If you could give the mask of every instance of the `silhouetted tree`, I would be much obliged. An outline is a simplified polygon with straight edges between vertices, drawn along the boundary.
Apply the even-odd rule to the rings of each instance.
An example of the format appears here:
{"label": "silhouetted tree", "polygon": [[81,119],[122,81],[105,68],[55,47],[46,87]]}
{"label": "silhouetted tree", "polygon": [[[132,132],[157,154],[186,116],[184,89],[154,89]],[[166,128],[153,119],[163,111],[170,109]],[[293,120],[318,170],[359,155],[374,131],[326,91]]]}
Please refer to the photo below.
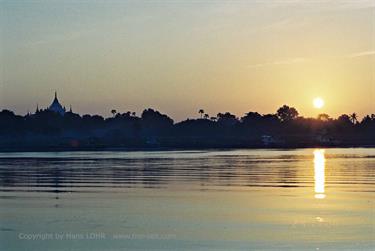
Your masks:
{"label": "silhouetted tree", "polygon": [[361,124],[367,124],[372,122],[372,118],[368,115],[367,115],[362,119]]}
{"label": "silhouetted tree", "polygon": [[318,120],[325,121],[331,120],[330,119],[330,118],[328,114],[326,114],[322,113],[324,114],[319,114],[318,116]]}
{"label": "silhouetted tree", "polygon": [[204,112],[204,111],[205,110],[201,109],[198,111],[202,119]]}
{"label": "silhouetted tree", "polygon": [[208,119],[209,118],[209,114],[205,113],[207,114],[204,114],[204,119]]}
{"label": "silhouetted tree", "polygon": [[153,135],[157,133],[165,133],[169,130],[170,130],[173,125],[173,120],[166,115],[154,110],[150,108],[143,111],[141,116],[143,128],[147,129],[146,130],[146,134],[151,134]]}
{"label": "silhouetted tree", "polygon": [[244,117],[241,118],[242,123],[247,124],[253,124],[259,122],[262,118],[262,117],[259,113],[255,112],[250,112],[246,113]]}
{"label": "silhouetted tree", "polygon": [[230,126],[235,125],[238,121],[235,115],[232,114],[228,112],[224,112],[226,113],[217,113],[218,123],[226,126]]}
{"label": "silhouetted tree", "polygon": [[114,109],[112,109],[111,112],[113,116],[114,118],[115,116],[117,113],[118,112]]}
{"label": "silhouetted tree", "polygon": [[280,119],[281,121],[286,122],[290,121],[298,117],[298,112],[295,108],[285,105],[281,107],[277,110],[277,115]]}
{"label": "silhouetted tree", "polygon": [[350,116],[350,121],[354,124],[356,124],[358,122],[357,118],[357,114],[356,113],[352,113]]}
{"label": "silhouetted tree", "polygon": [[350,118],[347,114],[343,114],[339,116],[337,120],[341,123],[349,123],[350,125],[351,121]]}

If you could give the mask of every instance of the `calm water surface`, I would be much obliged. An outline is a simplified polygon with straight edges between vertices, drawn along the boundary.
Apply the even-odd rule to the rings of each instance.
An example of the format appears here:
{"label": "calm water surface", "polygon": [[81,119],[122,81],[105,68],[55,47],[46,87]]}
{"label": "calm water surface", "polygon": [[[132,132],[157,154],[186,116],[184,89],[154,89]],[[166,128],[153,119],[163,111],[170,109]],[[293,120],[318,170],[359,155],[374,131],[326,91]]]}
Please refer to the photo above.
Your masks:
{"label": "calm water surface", "polygon": [[303,149],[299,150],[258,150],[202,151],[134,152],[76,152],[54,153],[0,153],[0,250],[310,250],[375,250],[375,149]]}

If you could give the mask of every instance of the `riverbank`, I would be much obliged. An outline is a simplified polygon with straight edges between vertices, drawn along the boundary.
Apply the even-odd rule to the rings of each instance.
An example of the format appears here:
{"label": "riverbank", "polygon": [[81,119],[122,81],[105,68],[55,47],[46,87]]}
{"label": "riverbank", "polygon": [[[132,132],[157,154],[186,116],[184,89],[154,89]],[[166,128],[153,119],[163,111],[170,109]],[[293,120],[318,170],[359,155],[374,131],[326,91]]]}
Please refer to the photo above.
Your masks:
{"label": "riverbank", "polygon": [[283,145],[265,146],[244,146],[240,147],[236,146],[204,147],[156,147],[154,146],[144,147],[83,147],[22,147],[0,148],[0,152],[6,153],[7,152],[78,152],[82,151],[93,152],[101,152],[112,151],[116,152],[125,151],[185,151],[203,151],[201,150],[208,151],[233,150],[260,149],[261,150],[267,149],[274,150],[272,149],[289,150],[295,149],[316,148],[375,148],[375,144],[373,145],[351,145],[303,145],[293,146],[291,145],[287,146]]}

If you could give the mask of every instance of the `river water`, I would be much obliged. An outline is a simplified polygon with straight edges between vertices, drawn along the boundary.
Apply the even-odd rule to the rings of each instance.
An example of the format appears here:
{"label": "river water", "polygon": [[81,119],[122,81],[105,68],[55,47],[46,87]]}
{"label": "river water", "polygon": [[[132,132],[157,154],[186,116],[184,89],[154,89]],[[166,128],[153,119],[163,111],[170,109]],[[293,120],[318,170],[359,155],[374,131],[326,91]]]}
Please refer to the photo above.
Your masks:
{"label": "river water", "polygon": [[0,153],[0,250],[207,250],[375,250],[375,148],[354,148],[350,149],[245,150],[215,151],[86,152],[34,153]]}

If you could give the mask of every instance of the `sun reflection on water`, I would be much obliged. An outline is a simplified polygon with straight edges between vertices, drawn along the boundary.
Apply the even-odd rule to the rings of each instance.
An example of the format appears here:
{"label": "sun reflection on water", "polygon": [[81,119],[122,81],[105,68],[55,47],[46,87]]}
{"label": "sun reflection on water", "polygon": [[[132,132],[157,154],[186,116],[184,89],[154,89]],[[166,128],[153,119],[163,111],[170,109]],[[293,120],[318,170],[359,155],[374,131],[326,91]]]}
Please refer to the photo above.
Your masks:
{"label": "sun reflection on water", "polygon": [[314,150],[314,169],[315,189],[315,198],[319,199],[323,199],[326,197],[325,192],[325,157],[324,153],[325,153],[324,149],[316,149],[318,150]]}

